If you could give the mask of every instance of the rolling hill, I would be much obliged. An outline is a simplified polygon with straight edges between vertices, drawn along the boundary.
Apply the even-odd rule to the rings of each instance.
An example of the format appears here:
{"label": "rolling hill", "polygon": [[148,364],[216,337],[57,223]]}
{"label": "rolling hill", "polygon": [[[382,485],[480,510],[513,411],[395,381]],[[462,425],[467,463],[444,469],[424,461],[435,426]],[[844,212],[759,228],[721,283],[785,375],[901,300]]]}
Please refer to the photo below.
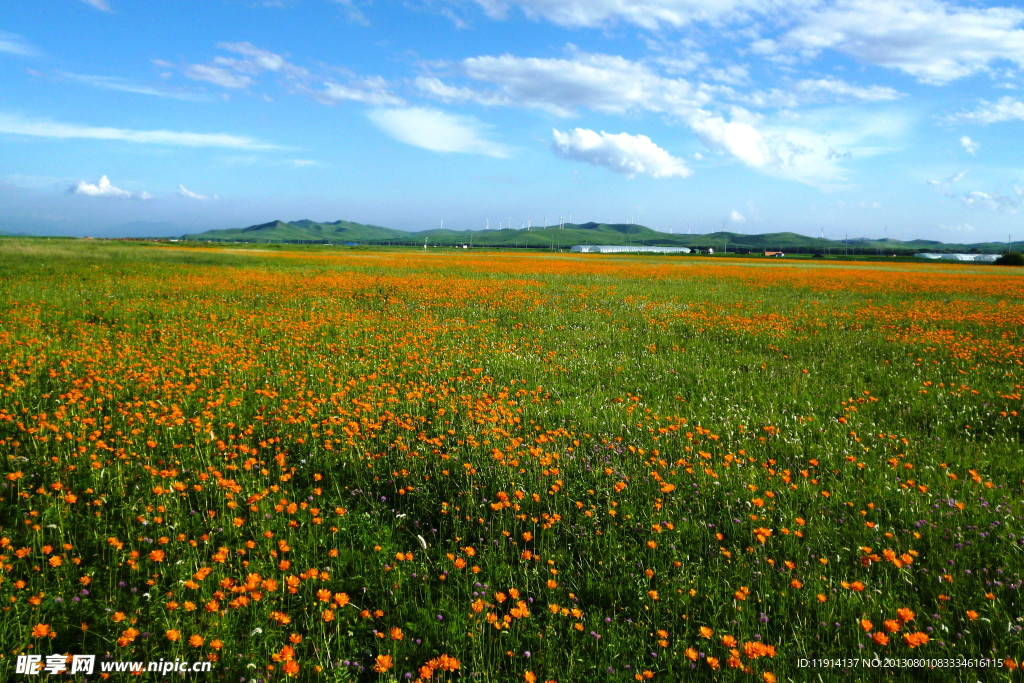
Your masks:
{"label": "rolling hill", "polygon": [[974,251],[995,253],[1007,250],[1024,250],[1024,242],[1004,243],[948,244],[929,240],[853,239],[846,242],[812,237],[792,232],[782,232],[751,235],[723,231],[706,234],[673,234],[660,232],[639,224],[610,224],[593,222],[519,230],[510,229],[457,231],[440,229],[412,232],[340,220],[328,224],[304,219],[290,222],[278,220],[242,228],[209,231],[181,236],[183,240],[196,241],[258,243],[392,245],[462,246],[506,248],[563,249],[579,244],[608,245],[614,244],[685,247],[742,253],[769,250],[797,253],[908,254],[920,251]]}

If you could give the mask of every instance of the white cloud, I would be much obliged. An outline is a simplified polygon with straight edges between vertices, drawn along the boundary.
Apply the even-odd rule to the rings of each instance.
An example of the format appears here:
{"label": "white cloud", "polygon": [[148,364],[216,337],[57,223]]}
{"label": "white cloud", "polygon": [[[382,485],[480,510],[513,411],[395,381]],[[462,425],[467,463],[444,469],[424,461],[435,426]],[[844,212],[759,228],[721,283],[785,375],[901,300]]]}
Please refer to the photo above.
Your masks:
{"label": "white cloud", "polygon": [[651,141],[647,136],[640,135],[598,133],[592,130],[577,128],[567,132],[553,130],[554,140],[553,149],[558,156],[609,168],[614,171],[632,176],[636,174],[646,175],[656,178],[687,177],[693,173],[681,159],[674,157]]}
{"label": "white cloud", "polygon": [[153,198],[146,191],[138,194],[113,186],[107,176],[103,175],[96,183],[89,183],[85,181],[80,181],[69,189],[69,193],[95,197],[102,197],[126,199],[140,199],[144,200]]}
{"label": "white cloud", "polygon": [[1016,8],[998,7],[984,8],[952,7],[937,0],[839,0],[833,3],[821,5],[779,41],[761,40],[754,47],[764,53],[777,52],[780,46],[798,48],[810,57],[825,49],[837,50],[858,60],[905,72],[924,82],[942,84],[989,68],[990,63],[1006,60],[1024,67],[1024,12]]}
{"label": "white cloud", "polygon": [[80,0],[83,2],[99,10],[107,12],[111,12],[112,11],[107,0]]}
{"label": "white cloud", "polygon": [[81,74],[61,72],[59,76],[101,89],[146,95],[164,98],[194,101],[201,101],[207,97],[193,93],[165,89],[143,84],[136,83],[117,77]]}
{"label": "white cloud", "polygon": [[985,100],[981,101],[980,106],[973,112],[963,112],[951,116],[946,119],[948,123],[969,123],[988,124],[1019,120],[1024,121],[1024,102],[1006,96],[993,103]]}
{"label": "white cloud", "polygon": [[252,78],[246,75],[238,73],[223,67],[197,64],[191,64],[186,67],[183,72],[186,77],[195,80],[210,82],[221,87],[232,89],[246,89],[252,84]]}
{"label": "white cloud", "polygon": [[183,184],[179,184],[178,189],[178,195],[187,198],[204,201],[219,198],[215,195],[205,195],[193,192],[185,188]]}
{"label": "white cloud", "polygon": [[608,113],[622,113],[633,110],[643,110],[659,113],[673,113],[683,110],[692,110],[709,99],[706,95],[697,91],[684,79],[662,77],[645,65],[619,56],[581,53],[570,59],[546,58],[523,58],[510,55],[473,57],[464,60],[455,67],[460,74],[471,80],[492,85],[495,89],[482,91],[449,86],[434,78],[421,78],[415,83],[421,90],[444,99],[468,101],[490,106],[509,104],[542,109],[559,116],[571,116],[581,107]]}
{"label": "white cloud", "polygon": [[390,84],[381,77],[370,77],[355,81],[348,85],[341,85],[331,82],[324,82],[324,90],[309,91],[315,98],[324,103],[331,104],[341,101],[354,101],[376,107],[387,106],[400,106],[406,104],[402,98],[390,92]]}
{"label": "white cloud", "polygon": [[749,166],[757,168],[770,163],[772,154],[759,131],[749,123],[737,121],[727,122],[721,117],[699,109],[687,118],[687,122],[702,142],[708,147],[715,150],[724,151],[739,159]]}
{"label": "white cloud", "polygon": [[241,59],[219,56],[214,59],[215,64],[232,69],[245,74],[256,75],[267,71],[277,73],[281,73],[290,78],[297,79],[307,78],[310,74],[305,68],[297,66],[291,63],[283,56],[255,46],[249,42],[229,43],[218,43],[218,48],[241,55]]}
{"label": "white cloud", "polygon": [[0,31],[0,53],[12,54],[16,55],[29,57],[38,55],[38,51],[23,38],[16,34]]}
{"label": "white cloud", "polygon": [[648,29],[656,29],[663,26],[680,27],[695,22],[715,22],[727,19],[744,19],[751,15],[768,11],[774,7],[810,4],[799,0],[475,0],[493,19],[505,18],[511,5],[520,8],[525,15],[532,19],[543,19],[562,26],[571,27],[597,27],[620,21],[636,25]]}
{"label": "white cloud", "polygon": [[98,127],[56,122],[45,120],[27,120],[23,118],[0,113],[0,133],[58,139],[80,139],[111,140],[136,143],[194,147],[214,147],[244,149],[274,149],[278,147],[248,137],[217,133],[198,133],[161,130],[148,131],[106,127]]}
{"label": "white cloud", "polygon": [[349,20],[354,23],[365,25],[369,25],[369,21],[360,9],[355,4],[352,0],[333,0],[338,4],[346,8]]}
{"label": "white cloud", "polygon": [[852,85],[842,80],[831,77],[817,79],[806,79],[795,83],[796,92],[813,94],[822,93],[845,99],[849,99],[869,102],[890,101],[900,98],[902,94],[892,88],[880,86],[872,86],[866,87]]}
{"label": "white cloud", "polygon": [[1024,203],[1024,188],[1015,187],[1012,193],[975,191],[968,192],[958,198],[966,204],[983,206],[996,211],[1007,211],[1014,214]]}
{"label": "white cloud", "polygon": [[438,152],[476,153],[497,157],[509,156],[506,146],[486,139],[484,126],[473,118],[449,114],[435,109],[415,107],[406,108],[374,109],[367,114],[371,121],[387,134],[400,142]]}
{"label": "white cloud", "polygon": [[978,143],[967,136],[962,136],[959,141],[960,143],[967,152],[972,155],[975,155],[979,147]]}
{"label": "white cloud", "polygon": [[729,221],[735,223],[742,223],[746,221],[746,219],[741,213],[734,209],[730,212]]}

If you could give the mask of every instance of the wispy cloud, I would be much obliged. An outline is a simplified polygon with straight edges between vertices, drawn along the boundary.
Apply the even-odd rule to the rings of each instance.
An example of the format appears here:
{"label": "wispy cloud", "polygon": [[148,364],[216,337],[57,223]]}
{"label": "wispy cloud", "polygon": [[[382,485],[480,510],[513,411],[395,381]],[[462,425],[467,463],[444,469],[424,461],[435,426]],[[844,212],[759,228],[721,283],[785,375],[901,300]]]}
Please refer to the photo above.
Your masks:
{"label": "wispy cloud", "polygon": [[1024,121],[1024,102],[1005,96],[994,103],[983,99],[978,107],[973,111],[955,114],[946,118],[946,122],[951,124],[962,123],[992,124],[1018,120]]}
{"label": "wispy cloud", "polygon": [[687,177],[693,173],[681,159],[674,157],[651,141],[649,137],[642,135],[612,134],[577,128],[567,132],[553,130],[553,150],[560,157],[606,167],[614,171],[632,176],[639,174],[656,178]]}
{"label": "wispy cloud", "polygon": [[971,155],[975,155],[979,147],[978,143],[967,136],[962,136],[959,141],[962,147]]}
{"label": "wispy cloud", "polygon": [[178,195],[186,198],[203,201],[211,200],[219,198],[215,195],[205,195],[193,192],[187,189],[183,184],[179,184],[178,189]]}
{"label": "wispy cloud", "polygon": [[183,72],[186,77],[195,80],[208,82],[221,87],[231,89],[246,89],[252,84],[252,78],[223,67],[198,64],[192,64],[185,67]]}
{"label": "wispy cloud", "polygon": [[277,149],[277,146],[248,137],[221,133],[201,133],[158,130],[138,130],[110,127],[101,127],[41,120],[32,120],[0,113],[0,134],[7,134],[56,139],[85,139],[118,141],[147,144],[194,147],[211,147],[258,150],[263,149]]}
{"label": "wispy cloud", "polygon": [[81,0],[82,2],[95,8],[96,9],[107,12],[111,12],[112,11],[108,1],[106,0]]}
{"label": "wispy cloud", "polygon": [[508,157],[509,151],[504,145],[487,139],[485,126],[471,117],[454,115],[431,108],[409,107],[407,108],[375,109],[368,113],[371,122],[387,134],[400,142],[432,151],[482,154],[495,157]]}
{"label": "wispy cloud", "polygon": [[472,81],[492,85],[490,89],[481,90],[451,86],[435,78],[420,78],[415,83],[421,90],[438,98],[451,101],[467,101],[490,106],[509,104],[540,109],[559,116],[570,117],[583,107],[606,113],[622,113],[630,111],[665,113],[692,110],[709,99],[684,79],[663,77],[644,64],[615,55],[578,53],[569,58],[523,58],[508,54],[468,58],[455,65],[455,72]]}
{"label": "wispy cloud", "polygon": [[353,0],[333,0],[338,4],[344,7],[347,12],[348,18],[351,22],[363,25],[369,25],[369,21],[363,12],[358,8]]}
{"label": "wispy cloud", "polygon": [[746,219],[740,212],[734,209],[730,212],[729,221],[733,223],[742,223],[746,221]]}
{"label": "wispy cloud", "polygon": [[134,199],[147,200],[153,198],[148,192],[134,193],[117,187],[112,184],[106,175],[102,175],[96,183],[89,183],[83,180],[69,188],[69,193],[93,197],[100,197],[122,199]]}
{"label": "wispy cloud", "polygon": [[0,53],[12,54],[16,55],[29,57],[39,55],[38,51],[22,37],[16,34],[0,31]]}
{"label": "wispy cloud", "polygon": [[626,22],[647,29],[657,29],[663,27],[679,27],[696,22],[716,22],[729,19],[742,20],[754,13],[761,13],[782,5],[799,3],[774,0],[528,0],[475,0],[489,16],[496,19],[504,19],[512,6],[518,7],[529,18],[546,20],[565,27],[599,27],[618,22]]}
{"label": "wispy cloud", "polygon": [[1024,67],[1024,11],[1008,7],[961,7],[935,0],[839,0],[833,3],[822,3],[777,43],[771,40],[760,40],[756,47],[762,52],[773,52],[780,48],[795,48],[811,58],[824,49],[839,51],[861,61],[902,71],[926,83],[943,84],[988,69],[995,62],[1010,61]]}
{"label": "wispy cloud", "polygon": [[325,82],[323,90],[308,90],[310,94],[319,101],[328,104],[332,104],[342,101],[353,101],[377,107],[386,106],[401,106],[406,103],[402,98],[390,92],[391,85],[381,77],[370,77],[356,80],[348,85],[342,85],[332,82]]}
{"label": "wispy cloud", "polygon": [[60,76],[66,79],[75,81],[101,89],[174,99],[193,101],[202,101],[210,98],[203,95],[176,90],[172,90],[134,82],[117,77],[60,72]]}

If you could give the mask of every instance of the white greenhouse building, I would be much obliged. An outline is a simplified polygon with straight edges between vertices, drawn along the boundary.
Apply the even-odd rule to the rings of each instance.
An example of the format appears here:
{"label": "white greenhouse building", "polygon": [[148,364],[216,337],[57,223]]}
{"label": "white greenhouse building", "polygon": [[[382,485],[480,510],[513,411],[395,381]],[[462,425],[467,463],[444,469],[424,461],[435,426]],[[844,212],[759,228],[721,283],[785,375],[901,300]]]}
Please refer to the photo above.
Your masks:
{"label": "white greenhouse building", "polygon": [[663,254],[678,253],[687,254],[692,252],[689,248],[681,247],[645,246],[614,245],[575,245],[569,250],[573,253],[602,253],[606,254],[615,253],[654,253]]}
{"label": "white greenhouse building", "polygon": [[917,258],[933,260],[941,260],[967,262],[988,263],[994,262],[1000,257],[995,254],[975,254],[953,253],[930,253],[924,252],[913,255]]}

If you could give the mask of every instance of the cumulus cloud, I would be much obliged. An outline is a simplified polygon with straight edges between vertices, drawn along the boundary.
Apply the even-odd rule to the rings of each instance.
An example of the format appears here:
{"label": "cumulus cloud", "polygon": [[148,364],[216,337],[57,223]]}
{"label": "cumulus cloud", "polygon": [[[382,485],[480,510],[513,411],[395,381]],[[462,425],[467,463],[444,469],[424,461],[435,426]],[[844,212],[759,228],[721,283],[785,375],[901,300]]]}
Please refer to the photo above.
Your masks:
{"label": "cumulus cloud", "polygon": [[187,189],[183,184],[179,184],[178,189],[178,195],[186,198],[204,201],[213,199],[217,199],[217,195],[205,195],[193,192]]}
{"label": "cumulus cloud", "polygon": [[963,112],[947,117],[947,123],[967,123],[988,124],[1019,120],[1024,121],[1024,102],[1006,96],[995,102],[982,100],[978,108],[970,112]]}
{"label": "cumulus cloud", "polygon": [[194,147],[213,147],[243,149],[276,149],[276,146],[247,137],[218,133],[200,133],[159,130],[151,131],[126,129],[110,127],[98,127],[41,120],[30,120],[0,113],[0,133],[58,139],[81,139],[112,140],[145,144],[153,144]]}
{"label": "cumulus cloud", "polygon": [[962,147],[971,155],[975,155],[979,147],[978,143],[967,136],[962,136],[959,141]]}
{"label": "cumulus cloud", "polygon": [[1024,10],[1004,7],[979,8],[969,7],[952,7],[937,0],[841,0],[824,5],[807,14],[801,23],[784,35],[780,41],[760,40],[754,48],[763,53],[775,53],[781,48],[794,47],[810,57],[825,49],[836,50],[859,60],[902,71],[924,82],[942,84],[988,69],[993,62],[1007,60],[1024,67]]}
{"label": "cumulus cloud", "polygon": [[0,31],[0,53],[12,54],[22,56],[34,56],[38,55],[37,50],[32,46],[21,36],[11,33]]}
{"label": "cumulus cloud", "polygon": [[726,152],[748,165],[756,168],[764,166],[771,161],[772,154],[760,132],[751,124],[738,121],[726,121],[723,117],[700,110],[690,115],[687,121],[700,140],[709,148]]}
{"label": "cumulus cloud", "polygon": [[553,148],[557,156],[609,168],[614,171],[632,176],[638,174],[650,176],[654,178],[687,177],[693,173],[681,159],[674,157],[651,141],[649,137],[641,135],[598,133],[592,130],[577,128],[567,132],[553,130],[554,141]]}
{"label": "cumulus cloud", "polygon": [[101,197],[125,199],[137,199],[144,200],[151,199],[153,196],[146,192],[135,193],[113,186],[107,176],[103,175],[96,183],[89,183],[85,181],[80,181],[69,189],[69,193],[94,197]]}
{"label": "cumulus cloud", "polygon": [[487,139],[485,126],[471,117],[454,115],[431,108],[408,107],[404,108],[374,109],[367,114],[371,122],[391,137],[406,144],[437,152],[474,153],[497,157],[507,157],[509,152],[504,145]]}
{"label": "cumulus cloud", "polygon": [[742,223],[746,221],[746,219],[741,213],[734,209],[733,209],[730,214],[729,218],[730,222],[737,223]]}

